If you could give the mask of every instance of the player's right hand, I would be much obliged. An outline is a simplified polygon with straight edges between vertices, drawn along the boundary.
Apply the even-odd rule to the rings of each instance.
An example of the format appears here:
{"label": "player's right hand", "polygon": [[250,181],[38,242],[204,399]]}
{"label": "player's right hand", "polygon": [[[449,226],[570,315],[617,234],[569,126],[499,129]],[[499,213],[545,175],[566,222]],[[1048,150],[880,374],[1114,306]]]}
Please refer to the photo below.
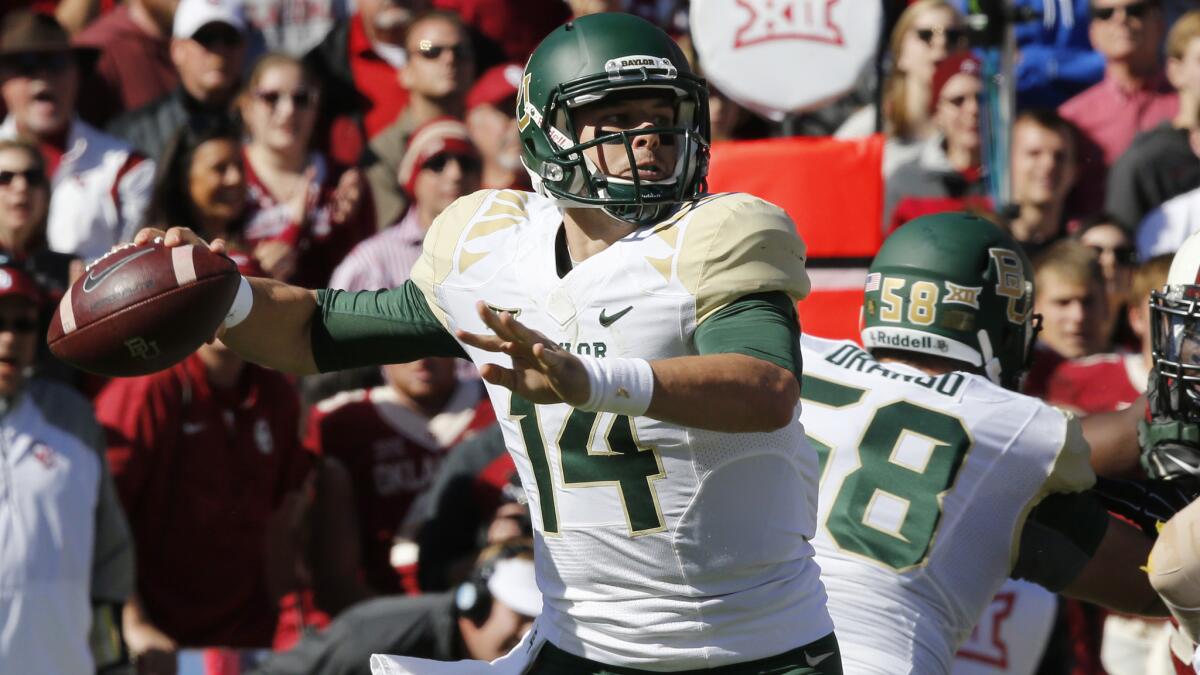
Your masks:
{"label": "player's right hand", "polygon": [[172,227],[165,231],[157,228],[143,228],[134,236],[133,243],[142,244],[157,238],[161,238],[165,246],[169,248],[189,244],[206,247],[214,253],[226,254],[226,242],[218,237],[211,242],[207,242],[191,229],[182,227]]}

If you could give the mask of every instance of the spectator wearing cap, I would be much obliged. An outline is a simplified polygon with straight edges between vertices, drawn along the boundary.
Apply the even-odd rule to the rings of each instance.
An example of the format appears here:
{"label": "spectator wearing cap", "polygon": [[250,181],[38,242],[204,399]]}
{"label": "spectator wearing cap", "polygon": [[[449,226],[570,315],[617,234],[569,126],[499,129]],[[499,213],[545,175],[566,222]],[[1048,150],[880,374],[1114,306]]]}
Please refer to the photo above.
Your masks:
{"label": "spectator wearing cap", "polygon": [[[531,539],[519,538],[494,544],[481,551],[468,579],[452,591],[409,597],[379,598],[355,605],[336,619],[324,631],[305,637],[293,650],[276,654],[254,671],[254,675],[305,675],[316,672],[352,675],[368,675],[375,666],[379,672],[411,672],[406,669],[392,671],[388,654],[444,661],[468,659],[487,661],[499,658],[515,647],[541,612],[542,598],[534,577],[534,555]],[[556,664],[555,672],[587,672],[576,663]]]}
{"label": "spectator wearing cap", "polygon": [[75,44],[95,48],[100,54],[91,77],[84,79],[80,101],[80,116],[97,127],[103,127],[120,113],[142,107],[170,93],[178,84],[179,78],[169,54],[170,37],[177,0],[129,0],[90,24],[74,38]]}
{"label": "spectator wearing cap", "polygon": [[359,170],[336,166],[311,145],[321,91],[320,84],[307,72],[301,60],[282,54],[271,54],[260,59],[251,73],[238,104],[246,133],[244,164],[249,201],[242,235],[270,277],[311,288],[324,287],[334,268],[355,244],[376,232],[369,192]]}
{"label": "spectator wearing cap", "polygon": [[940,62],[935,70],[932,82],[930,108],[937,133],[923,143],[917,156],[899,165],[885,184],[884,231],[889,232],[911,219],[924,214],[987,205],[981,162],[982,150],[980,131],[981,98],[983,93],[982,71],[980,61],[968,52],[959,52]]}
{"label": "spectator wearing cap", "polygon": [[1092,0],[1089,33],[1092,47],[1105,58],[1105,73],[1101,81],[1068,100],[1059,109],[1059,113],[1081,130],[1081,173],[1073,201],[1076,211],[1096,211],[1103,204],[1107,171],[1130,145],[1136,135],[1176,116],[1179,109],[1178,97],[1165,76],[1160,58],[1165,28],[1160,0]]}
{"label": "spectator wearing cap", "polygon": [[369,154],[372,160],[367,172],[375,203],[377,225],[381,229],[395,222],[404,213],[405,197],[396,183],[395,177],[413,130],[438,117],[463,118],[466,95],[474,76],[473,59],[470,38],[460,19],[453,13],[435,10],[420,15],[412,21],[405,36],[406,67],[402,71],[401,80],[409,93],[409,101],[398,118],[369,142]]}
{"label": "spectator wearing cap", "polygon": [[[277,581],[268,575],[267,530],[273,515],[302,484],[311,464],[299,444],[296,423],[300,412],[296,388],[281,374],[249,364],[216,339],[172,368],[151,375],[113,380],[95,399],[96,415],[107,433],[108,453],[118,493],[128,515],[137,547],[137,590],[123,612],[125,636],[131,652],[138,658],[171,662],[178,647],[223,646],[242,648],[270,647],[278,615]],[[230,249],[241,274],[262,275],[251,257]]]}
{"label": "spectator wearing cap", "polygon": [[415,131],[396,178],[412,200],[407,212],[398,223],[358,244],[335,270],[330,281],[330,287],[348,290],[371,290],[397,287],[405,281],[420,254],[425,234],[437,216],[457,198],[478,189],[481,169],[477,151],[471,142],[465,124],[450,118],[438,118]]}
{"label": "spectator wearing cap", "polygon": [[492,67],[480,77],[468,93],[466,101],[467,108],[466,123],[473,143],[479,151],[482,162],[481,186],[485,188],[529,190],[529,178],[521,163],[520,139],[516,124],[516,97],[523,73],[523,67],[515,62]]}
{"label": "spectator wearing cap", "polygon": [[342,163],[354,164],[365,149],[366,142],[393,122],[408,103],[409,93],[400,82],[401,72],[408,62],[404,46],[404,35],[414,16],[430,7],[430,0],[358,0],[355,13],[347,20],[334,27],[316,47],[309,51],[304,60],[325,87],[318,138],[319,147],[325,148],[329,156]]}
{"label": "spectator wearing cap", "polygon": [[100,132],[77,117],[75,113],[80,74],[79,58],[84,54],[94,56],[94,51],[71,47],[66,33],[50,16],[26,11],[9,12],[0,24],[0,91],[9,112],[0,129],[0,138],[9,139],[22,135],[37,143],[44,157],[53,185],[46,234],[50,249],[89,260],[105,253],[117,240],[123,228],[139,229],[150,193],[154,167],[123,142]]}
{"label": "spectator wearing cap", "polygon": [[246,52],[246,26],[237,0],[180,0],[174,16],[169,56],[179,75],[180,86],[167,95],[115,119],[109,126],[110,132],[124,139],[150,157],[160,158],[172,136],[183,125],[199,128],[212,124],[217,120],[231,118],[233,102],[237,94]]}
{"label": "spectator wearing cap", "polygon": [[1108,175],[1105,208],[1127,228],[1132,231],[1147,213],[1171,198],[1200,186],[1200,158],[1196,155],[1200,147],[1200,11],[1192,11],[1181,17],[1168,34],[1166,46],[1167,59],[1166,72],[1167,78],[1178,93],[1179,111],[1173,120],[1165,121],[1135,137],[1130,146],[1117,160]]}
{"label": "spectator wearing cap", "polygon": [[[29,376],[40,337],[38,311],[41,293],[32,277],[17,267],[0,266],[0,428],[6,450],[0,454],[0,498],[5,506],[0,513],[0,579],[0,672],[34,675],[90,675],[123,661],[120,643],[104,632],[118,624],[120,608],[133,587],[133,547],[105,460],[103,435],[87,400],[65,386]],[[93,626],[98,640],[89,647],[89,631]]]}

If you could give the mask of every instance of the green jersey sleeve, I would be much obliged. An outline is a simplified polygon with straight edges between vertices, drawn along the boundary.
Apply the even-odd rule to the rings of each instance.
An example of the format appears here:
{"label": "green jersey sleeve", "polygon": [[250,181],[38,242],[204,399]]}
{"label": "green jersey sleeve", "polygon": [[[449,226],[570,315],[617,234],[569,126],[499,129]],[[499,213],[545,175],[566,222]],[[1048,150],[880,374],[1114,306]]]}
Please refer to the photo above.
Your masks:
{"label": "green jersey sleeve", "polygon": [[732,353],[743,354],[764,360],[793,372],[799,382],[802,368],[799,342],[800,332],[795,305],[785,291],[775,291],[744,296],[717,310],[705,321],[698,326],[694,334],[694,341],[699,354]]}
{"label": "green jersey sleeve", "polygon": [[313,357],[319,370],[325,372],[365,366],[407,362],[426,357],[450,357],[467,358],[466,353],[429,307],[424,295],[414,282],[409,281],[398,288],[387,290],[352,292],[328,289],[318,291],[319,308],[310,328]]}

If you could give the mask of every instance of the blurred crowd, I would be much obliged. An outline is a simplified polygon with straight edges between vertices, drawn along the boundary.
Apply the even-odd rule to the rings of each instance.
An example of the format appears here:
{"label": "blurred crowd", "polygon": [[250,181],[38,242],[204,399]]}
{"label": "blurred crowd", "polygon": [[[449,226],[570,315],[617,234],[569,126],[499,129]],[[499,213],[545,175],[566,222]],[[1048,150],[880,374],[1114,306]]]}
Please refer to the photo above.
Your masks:
{"label": "blurred crowd", "polygon": [[[474,368],[437,358],[383,368],[294,379],[244,362],[217,340],[166,372],[106,382],[54,362],[42,339],[50,312],[87,264],[143,227],[184,226],[227,241],[241,271],[313,288],[380,289],[405,281],[434,219],[456,198],[482,188],[528,189],[514,115],[524,61],[542,36],[574,15],[628,10],[654,21],[689,49],[685,0],[18,0],[0,10],[0,535],[0,670],[26,673],[177,672],[176,651],[203,646],[241,649],[209,660],[209,673],[259,668],[262,673],[363,672],[372,649],[439,658],[494,658],[511,646],[541,609],[532,571],[530,515]],[[885,0],[887,31],[880,62],[845,99],[783,125],[758,116],[712,89],[713,142],[780,136],[785,129],[851,138],[883,133],[884,233],[921,214],[958,209],[980,211],[1009,229],[1034,258],[1042,332],[1026,392],[1085,413],[1123,409],[1141,396],[1150,364],[1147,295],[1164,283],[1171,253],[1200,226],[1200,3],[1189,0],[1015,0],[1038,17],[1017,26],[1017,112],[1011,124],[1011,201],[994,203],[985,157],[983,65],[969,37],[965,0]],[[1065,602],[1042,672],[1099,673],[1103,616]],[[1136,457],[1102,475],[1137,477]],[[55,654],[43,670],[24,659]]]}

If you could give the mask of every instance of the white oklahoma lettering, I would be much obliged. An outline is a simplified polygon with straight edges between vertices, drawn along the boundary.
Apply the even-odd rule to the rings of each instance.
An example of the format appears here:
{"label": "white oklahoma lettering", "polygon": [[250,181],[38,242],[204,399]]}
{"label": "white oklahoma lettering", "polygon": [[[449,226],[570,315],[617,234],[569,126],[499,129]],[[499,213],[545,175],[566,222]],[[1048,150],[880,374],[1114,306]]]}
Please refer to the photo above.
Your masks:
{"label": "white oklahoma lettering", "polygon": [[734,49],[740,48],[774,40],[806,40],[840,45],[844,43],[841,29],[833,22],[832,7],[840,0],[736,0],[737,3],[749,11],[750,15],[746,23],[739,28],[735,36]]}

